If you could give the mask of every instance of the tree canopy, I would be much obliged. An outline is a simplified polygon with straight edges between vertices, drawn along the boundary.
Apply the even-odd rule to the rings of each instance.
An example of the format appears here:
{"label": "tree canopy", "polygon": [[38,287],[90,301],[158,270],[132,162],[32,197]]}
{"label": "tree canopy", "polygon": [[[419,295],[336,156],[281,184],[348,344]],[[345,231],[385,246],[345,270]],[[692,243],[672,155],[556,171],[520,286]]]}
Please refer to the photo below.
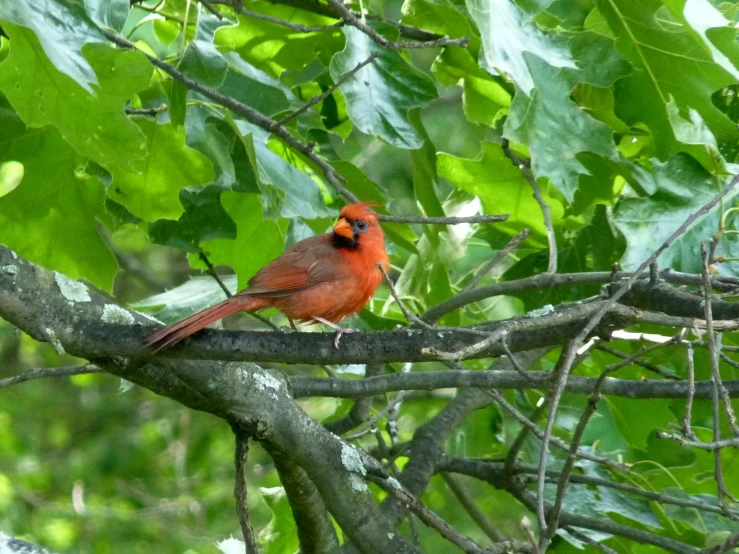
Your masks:
{"label": "tree canopy", "polygon": [[[720,553],[739,546],[739,426],[735,413],[739,391],[739,229],[737,225],[739,182],[739,3],[700,0],[173,0],[0,0],[0,551],[20,549],[21,539],[60,552],[324,553],[517,552]],[[334,347],[334,333],[311,325],[283,333],[287,320],[276,310],[236,316],[156,355],[142,341],[158,322],[173,323],[242,289],[258,270],[298,240],[329,231],[342,205],[357,201],[374,202],[392,259],[389,276],[363,311],[342,324],[356,330]]]}

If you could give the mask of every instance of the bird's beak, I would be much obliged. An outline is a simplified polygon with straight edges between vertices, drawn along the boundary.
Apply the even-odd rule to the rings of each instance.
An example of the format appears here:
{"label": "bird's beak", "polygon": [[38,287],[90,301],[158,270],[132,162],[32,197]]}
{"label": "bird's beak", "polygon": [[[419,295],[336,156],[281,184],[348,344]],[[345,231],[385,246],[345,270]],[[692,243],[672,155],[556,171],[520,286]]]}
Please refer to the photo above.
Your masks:
{"label": "bird's beak", "polygon": [[349,222],[344,218],[340,218],[334,227],[332,231],[336,234],[352,240],[354,239],[354,233],[352,228]]}

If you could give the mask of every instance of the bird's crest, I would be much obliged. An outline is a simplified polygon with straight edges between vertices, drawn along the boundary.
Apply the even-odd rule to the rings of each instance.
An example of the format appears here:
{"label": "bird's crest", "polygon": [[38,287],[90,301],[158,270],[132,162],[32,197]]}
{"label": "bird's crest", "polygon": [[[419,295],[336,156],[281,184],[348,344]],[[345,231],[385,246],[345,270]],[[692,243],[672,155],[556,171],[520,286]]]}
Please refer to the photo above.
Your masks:
{"label": "bird's crest", "polygon": [[367,216],[367,212],[374,213],[370,209],[371,207],[380,206],[381,204],[374,202],[360,202],[352,204],[343,207],[340,212],[339,217],[356,220],[365,218]]}

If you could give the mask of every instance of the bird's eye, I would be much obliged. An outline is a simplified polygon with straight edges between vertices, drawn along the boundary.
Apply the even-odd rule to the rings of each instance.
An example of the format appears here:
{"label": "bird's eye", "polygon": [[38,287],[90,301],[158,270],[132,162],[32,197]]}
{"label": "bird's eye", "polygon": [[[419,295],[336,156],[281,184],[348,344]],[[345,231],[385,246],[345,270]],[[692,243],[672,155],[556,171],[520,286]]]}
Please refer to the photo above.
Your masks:
{"label": "bird's eye", "polygon": [[367,222],[363,220],[357,220],[355,223],[357,231],[361,233],[365,232],[367,230],[368,226]]}

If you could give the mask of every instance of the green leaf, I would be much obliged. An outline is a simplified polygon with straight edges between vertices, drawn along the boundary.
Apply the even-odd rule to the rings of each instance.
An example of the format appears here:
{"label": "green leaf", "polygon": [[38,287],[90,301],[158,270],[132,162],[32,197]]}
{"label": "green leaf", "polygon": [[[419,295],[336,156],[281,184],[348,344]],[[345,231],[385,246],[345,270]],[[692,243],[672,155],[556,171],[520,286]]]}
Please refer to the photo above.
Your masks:
{"label": "green leaf", "polygon": [[439,81],[447,86],[457,84],[461,79],[464,93],[463,98],[464,112],[470,122],[493,126],[504,110],[510,105],[511,99],[510,93],[477,64],[466,49],[454,48],[445,48],[434,62],[432,66],[432,72]]}
{"label": "green leaf", "polygon": [[149,224],[149,234],[154,242],[178,248],[192,252],[197,252],[199,243],[217,238],[224,238],[231,239],[236,237],[236,226],[221,205],[220,197],[223,190],[217,186],[208,186],[182,190],[179,195],[184,211],[178,221],[166,220],[160,220]]}
{"label": "green leaf", "polygon": [[606,37],[590,31],[567,34],[568,38],[567,46],[578,66],[577,70],[567,68],[562,71],[563,75],[572,86],[581,83],[585,83],[599,87],[611,87],[618,80],[626,76],[632,72],[632,68],[628,61],[619,53],[612,38]]}
{"label": "green leaf", "polygon": [[18,187],[0,198],[0,241],[30,260],[74,279],[85,278],[106,290],[111,290],[118,268],[116,260],[99,235],[97,228],[97,220],[105,215],[104,205],[105,191],[102,183],[84,172],[84,160],[68,145],[54,128],[48,127],[36,130],[26,130],[22,123],[4,110],[0,118],[2,141],[0,148],[0,158],[23,164],[23,178]]}
{"label": "green leaf", "polygon": [[[420,148],[411,151],[411,157],[413,165],[413,181],[416,198],[427,216],[445,216],[442,206],[436,194],[435,187],[437,181],[436,152],[420,117],[420,110],[414,109],[409,114],[410,120],[423,142]],[[440,228],[436,228],[430,232],[436,232]]]}
{"label": "green leaf", "polygon": [[576,158],[581,152],[590,152],[611,160],[618,160],[618,154],[614,144],[612,130],[605,124],[594,119],[570,100],[571,88],[562,77],[562,72],[533,56],[527,58],[535,86],[530,95],[517,94],[514,98],[505,126],[505,136],[515,142],[527,144],[531,153],[532,169],[537,177],[548,176],[569,202],[573,200],[579,184],[579,176],[588,174],[587,168]]}
{"label": "green leaf", "polygon": [[376,202],[382,205],[385,205],[385,199],[382,194],[379,186],[368,178],[360,169],[348,161],[339,160],[331,163],[334,168],[340,175],[346,179],[346,187],[359,198],[363,201],[369,201]]}
{"label": "green leaf", "polygon": [[[105,37],[88,16],[82,3],[78,0],[65,1],[61,0],[39,0],[34,2],[14,1],[0,2],[0,21],[7,22],[2,26],[12,38],[17,33],[11,28],[17,25],[26,28],[23,32],[27,38],[29,34],[35,34],[40,45],[56,70],[67,75],[90,94],[94,91],[90,85],[98,84],[95,72],[82,54],[82,46],[92,43],[106,43]],[[11,51],[16,48],[15,38],[13,38]],[[100,15],[100,10],[93,9],[93,14]],[[3,67],[6,72],[10,67]]]}
{"label": "green leaf", "polygon": [[[616,424],[620,435],[632,448],[646,451],[648,440],[655,430],[668,429],[675,419],[669,400],[650,398],[649,418],[645,420],[642,416],[644,407],[642,403],[634,399],[608,396],[604,399]],[[632,423],[637,420],[641,420],[640,426]]]}
{"label": "green leaf", "polygon": [[[461,158],[444,153],[439,154],[437,161],[439,174],[459,188],[479,197],[483,204],[485,213],[496,214],[502,213],[511,215],[508,221],[495,224],[497,229],[512,235],[516,234],[524,228],[529,228],[533,234],[528,240],[542,246],[546,245],[546,230],[542,221],[541,209],[532,196],[531,188],[517,167],[512,164],[497,144],[483,143],[481,158],[474,160]],[[550,206],[553,223],[556,229],[561,223],[564,211],[561,202],[549,194],[546,186],[542,186],[542,192],[546,203]]]}
{"label": "green leaf", "polygon": [[535,80],[530,68],[530,59],[535,56],[553,68],[565,68],[578,69],[566,46],[564,37],[553,34],[548,35],[539,30],[529,16],[510,0],[467,0],[467,6],[472,17],[480,30],[483,47],[480,53],[480,66],[494,74],[502,73],[509,77],[526,95],[535,87]]}
{"label": "green leaf", "polygon": [[[267,84],[229,68],[223,83],[218,89],[220,93],[231,97],[257,110],[266,115],[271,116],[287,109],[290,105],[285,92],[281,87]],[[241,69],[245,68],[246,64],[241,64]],[[252,67],[252,71],[258,71]]]}
{"label": "green leaf", "polygon": [[180,25],[175,21],[163,19],[155,19],[152,23],[152,29],[157,39],[164,45],[168,46],[174,42],[179,35]]}
{"label": "green leaf", "polygon": [[[227,297],[217,282],[210,276],[193,277],[181,285],[162,293],[148,297],[133,305],[134,309],[145,311],[158,310],[155,316],[165,324],[176,322],[226,299]],[[221,280],[230,291],[235,293],[237,289],[237,280],[235,275],[221,276]]]}
{"label": "green leaf", "polygon": [[93,96],[67,76],[59,71],[43,52],[35,35],[30,30],[6,24],[5,29],[12,38],[13,47],[9,56],[0,67],[0,89],[28,126],[38,128],[52,123],[59,129],[65,139],[81,154],[95,161],[110,171],[118,167],[136,171],[141,169],[146,150],[142,134],[136,126],[123,112],[124,104],[132,95],[148,86],[152,69],[147,60],[139,53],[116,50],[106,46],[94,44],[85,47],[85,53],[98,75],[99,87]]}
{"label": "green leaf", "polygon": [[222,194],[221,201],[224,209],[230,218],[236,222],[236,238],[232,240],[216,239],[204,244],[203,248],[214,265],[226,264],[234,268],[238,277],[238,290],[245,289],[248,281],[256,272],[281,254],[284,250],[286,225],[285,221],[264,220],[262,213],[262,205],[259,195],[227,191]]}
{"label": "green leaf", "polygon": [[307,175],[275,153],[265,144],[267,134],[262,130],[244,121],[235,122],[243,135],[243,141],[252,166],[256,169],[257,179],[263,193],[268,218],[276,218],[278,213],[284,218],[299,217],[313,219],[326,216],[334,216],[333,212],[325,206],[321,192],[316,183]]}
{"label": "green leaf", "polygon": [[724,14],[708,0],[665,0],[664,4],[671,12],[673,17],[679,20],[698,40],[703,42],[703,46],[710,51],[714,61],[733,76],[739,79],[739,71],[736,66],[739,61],[739,46],[736,42],[738,32]]}
{"label": "green leaf", "polygon": [[[476,32],[471,23],[469,17],[458,7],[454,3],[437,0],[406,0],[402,6],[402,17],[401,22],[408,25],[424,29],[443,36],[448,36],[452,38],[463,37],[471,38],[468,48],[474,51],[479,50],[480,42]],[[464,50],[456,48],[452,50]]]}
{"label": "green leaf", "polygon": [[[616,98],[616,114],[628,124],[645,123],[654,136],[658,157],[663,160],[680,149],[678,140],[674,135],[667,107],[671,97],[682,114],[689,109],[697,111],[720,142],[736,140],[739,136],[735,123],[729,120],[711,101],[711,95],[717,90],[738,80],[739,73],[705,36],[709,26],[726,26],[727,21],[706,2],[691,2],[691,11],[687,13],[699,31],[688,26],[685,17],[678,17],[657,0],[634,2],[630,0],[596,0],[595,4],[616,37],[616,47],[637,70],[617,83]],[[678,8],[681,2],[671,2],[674,8]]]}
{"label": "green leaf", "polygon": [[24,166],[19,162],[11,160],[0,163],[0,197],[4,196],[14,190],[19,185],[23,178],[24,172]]}
{"label": "green leaf", "polygon": [[[300,71],[317,58],[328,64],[329,58],[343,43],[341,31],[337,28],[317,33],[297,33],[281,25],[242,15],[238,15],[239,23],[237,27],[227,27],[219,30],[216,36],[216,45],[235,51],[242,59],[274,77],[278,77],[286,70]],[[304,10],[297,10],[291,6],[281,6],[265,1],[249,2],[249,9],[261,13],[297,24],[313,26],[330,25],[336,22],[334,19]]]}
{"label": "green leaf", "polygon": [[370,65],[364,67],[339,88],[345,97],[349,115],[356,126],[362,132],[382,138],[390,144],[399,148],[412,149],[420,148],[423,143],[410,122],[408,112],[413,108],[423,106],[438,96],[432,82],[422,73],[408,64],[397,52],[379,47],[364,33],[353,27],[345,27],[346,47],[332,58],[330,68],[331,77],[336,81],[374,53],[381,53]]}
{"label": "green leaf", "polygon": [[196,39],[191,41],[186,48],[178,67],[186,75],[191,78],[208,87],[217,88],[223,83],[228,68],[228,64],[213,44],[209,41]]}
{"label": "green leaf", "polygon": [[109,194],[112,199],[126,207],[130,212],[144,220],[151,221],[158,219],[176,219],[184,211],[178,199],[178,193],[183,188],[201,185],[211,182],[213,178],[212,165],[205,156],[185,145],[185,137],[183,129],[175,129],[171,124],[161,124],[147,119],[137,118],[138,125],[145,135],[148,154],[147,165],[141,173],[121,170],[114,172]]}
{"label": "green leaf", "polygon": [[202,106],[196,104],[188,107],[185,121],[186,127],[187,146],[191,147],[206,156],[213,165],[215,176],[213,184],[225,188],[232,188],[237,185],[236,180],[236,169],[231,154],[236,139],[234,131],[222,120],[213,116],[213,112]]}
{"label": "green leaf", "polygon": [[296,552],[299,548],[298,537],[295,520],[286,494],[282,487],[275,487],[271,488],[260,488],[259,492],[272,513],[272,518],[269,523],[259,534],[259,541],[263,547],[265,554],[282,554],[286,552]]}
{"label": "green leaf", "polygon": [[[639,178],[645,181],[653,180],[647,185],[657,192],[646,198],[629,198],[621,200],[614,217],[614,223],[626,238],[627,248],[621,263],[624,270],[629,271],[634,269],[650,256],[686,219],[709,201],[720,190],[717,178],[708,173],[692,158],[683,153],[663,163],[653,159],[654,174],[643,173]],[[700,242],[712,238],[718,230],[721,206],[717,206],[707,215],[690,226],[658,259],[659,265],[690,273],[701,273]],[[734,264],[721,264],[721,272],[735,273]],[[724,201],[724,205],[729,206],[738,193],[734,190]],[[722,254],[727,246],[722,241],[716,253]]]}
{"label": "green leaf", "polygon": [[691,155],[700,162],[707,171],[726,174],[726,163],[720,153],[715,137],[696,110],[690,109],[688,113],[689,120],[683,119],[672,97],[667,105],[668,116],[676,139],[681,143],[681,150]]}
{"label": "green leaf", "polygon": [[85,0],[87,11],[92,19],[102,25],[116,30],[120,32],[126,21],[129,12],[130,4],[129,0]]}
{"label": "green leaf", "polygon": [[[608,487],[593,487],[572,484],[567,490],[563,509],[570,513],[591,517],[596,514],[618,514],[632,521],[656,529],[661,529],[662,527],[646,499],[632,496],[627,493]],[[577,467],[581,468],[583,474],[594,478],[609,479],[610,475],[601,469],[593,462],[581,460],[577,462]],[[557,485],[546,485],[546,496],[548,500],[553,500]]]}

